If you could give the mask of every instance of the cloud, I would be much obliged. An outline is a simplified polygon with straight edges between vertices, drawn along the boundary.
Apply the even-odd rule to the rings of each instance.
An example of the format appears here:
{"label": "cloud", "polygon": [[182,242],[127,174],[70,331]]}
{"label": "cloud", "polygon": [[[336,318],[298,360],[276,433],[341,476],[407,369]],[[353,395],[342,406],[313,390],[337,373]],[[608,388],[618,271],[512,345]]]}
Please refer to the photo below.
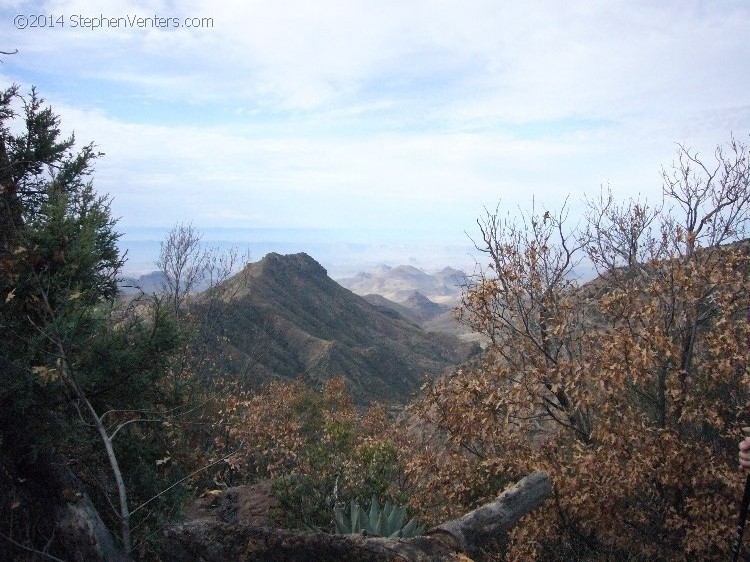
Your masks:
{"label": "cloud", "polygon": [[[698,2],[618,2],[562,4],[550,1],[531,5],[507,2],[445,2],[347,1],[319,3],[291,0],[242,4],[219,2],[208,7],[202,2],[107,3],[106,9],[94,1],[48,2],[33,11],[70,16],[74,14],[120,16],[211,17],[214,25],[207,29],[151,30],[129,29],[87,31],[79,29],[27,30],[10,34],[25,50],[43,57],[56,56],[61,72],[69,71],[74,58],[84,72],[170,100],[203,101],[229,98],[263,108],[308,111],[361,103],[359,97],[378,97],[382,91],[451,106],[457,117],[472,120],[491,118],[514,121],[555,119],[571,115],[625,115],[663,107],[666,99],[676,109],[690,110],[710,104],[738,105],[750,79],[745,71],[750,47],[742,38],[750,20],[750,6],[728,3],[719,10]],[[733,88],[716,88],[729,80]]]}
{"label": "cloud", "polygon": [[535,199],[555,207],[568,193],[578,196],[608,182],[622,195],[659,193],[658,168],[672,159],[674,141],[685,141],[706,153],[732,131],[741,136],[750,130],[750,71],[749,6],[743,3],[712,5],[697,1],[568,3],[385,1],[346,0],[321,3],[287,0],[232,3],[172,2],[77,2],[3,3],[0,14],[9,23],[15,13],[89,16],[208,17],[214,24],[206,29],[8,29],[5,40],[22,52],[2,65],[0,80],[35,83],[82,140],[95,140],[108,155],[99,164],[96,183],[115,196],[115,211],[128,224],[157,225],[191,218],[203,225],[370,227],[396,231],[408,224],[464,231],[481,211],[501,198],[511,209]]}
{"label": "cloud", "polygon": [[[75,124],[77,138],[84,142],[93,138],[106,155],[97,167],[96,184],[115,198],[114,208],[127,224],[157,226],[189,218],[204,226],[363,227],[386,230],[443,228],[450,222],[459,236],[484,206],[491,206],[501,199],[510,207],[529,204],[531,194],[553,206],[569,195],[592,189],[619,169],[611,163],[620,156],[617,145],[592,150],[589,138],[569,139],[565,144],[552,139],[519,140],[511,135],[496,133],[393,133],[355,137],[310,137],[285,130],[257,133],[251,128],[221,128],[127,123],[110,118],[101,111],[87,111],[55,103],[67,123]],[[648,171],[655,176],[656,167]]]}

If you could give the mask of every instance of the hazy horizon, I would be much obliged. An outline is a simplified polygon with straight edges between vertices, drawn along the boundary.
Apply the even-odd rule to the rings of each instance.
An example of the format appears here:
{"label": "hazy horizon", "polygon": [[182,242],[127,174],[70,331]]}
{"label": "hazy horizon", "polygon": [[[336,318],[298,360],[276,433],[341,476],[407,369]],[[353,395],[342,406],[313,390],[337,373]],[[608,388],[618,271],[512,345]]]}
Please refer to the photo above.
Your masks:
{"label": "hazy horizon", "polygon": [[[464,243],[447,238],[399,240],[393,236],[379,238],[376,233],[358,232],[347,232],[333,229],[223,228],[199,228],[204,246],[226,250],[236,247],[240,252],[249,251],[251,261],[258,261],[270,252],[285,254],[304,252],[320,263],[332,278],[342,278],[383,265],[393,266],[412,265],[428,272],[434,272],[449,266],[472,273],[479,255],[466,234]],[[158,256],[161,242],[172,227],[121,227],[122,236],[119,245],[121,251],[127,250],[127,260],[123,270],[124,276],[139,276],[156,270],[155,262]]]}

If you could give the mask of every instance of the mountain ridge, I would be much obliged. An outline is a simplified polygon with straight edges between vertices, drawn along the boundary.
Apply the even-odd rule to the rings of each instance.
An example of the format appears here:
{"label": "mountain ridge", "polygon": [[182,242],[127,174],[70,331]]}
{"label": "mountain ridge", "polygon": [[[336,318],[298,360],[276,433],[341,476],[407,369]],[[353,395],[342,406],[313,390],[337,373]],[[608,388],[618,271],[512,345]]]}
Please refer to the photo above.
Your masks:
{"label": "mountain ridge", "polygon": [[233,296],[219,302],[218,321],[212,330],[225,339],[218,354],[224,367],[236,375],[241,375],[251,384],[269,379],[303,377],[314,382],[321,382],[333,376],[344,376],[356,401],[362,406],[374,400],[403,402],[420,387],[426,377],[437,377],[449,368],[461,363],[477,351],[477,346],[468,344],[449,334],[427,332],[405,319],[384,312],[328,277],[326,269],[305,253],[285,255],[270,253],[258,262],[247,264],[241,273],[228,280],[225,293]]}

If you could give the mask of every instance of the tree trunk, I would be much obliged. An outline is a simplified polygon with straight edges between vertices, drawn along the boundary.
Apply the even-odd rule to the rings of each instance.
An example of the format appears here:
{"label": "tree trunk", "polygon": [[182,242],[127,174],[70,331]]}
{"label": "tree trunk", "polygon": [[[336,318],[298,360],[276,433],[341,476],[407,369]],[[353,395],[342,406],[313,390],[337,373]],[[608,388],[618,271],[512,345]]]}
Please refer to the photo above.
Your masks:
{"label": "tree trunk", "polygon": [[119,496],[121,536],[125,553],[129,556],[132,550],[130,524],[130,513],[128,505],[126,487],[112,443],[112,439],[108,434],[101,418],[83,392],[70,371],[64,347],[58,341],[63,378],[87,408],[104,445],[117,487]]}
{"label": "tree trunk", "polygon": [[96,509],[81,483],[60,457],[56,457],[50,464],[48,478],[45,483],[46,493],[53,496],[55,505],[54,512],[55,523],[53,537],[50,541],[53,550],[71,562],[126,562],[130,560],[126,553],[119,547],[101,519]]}

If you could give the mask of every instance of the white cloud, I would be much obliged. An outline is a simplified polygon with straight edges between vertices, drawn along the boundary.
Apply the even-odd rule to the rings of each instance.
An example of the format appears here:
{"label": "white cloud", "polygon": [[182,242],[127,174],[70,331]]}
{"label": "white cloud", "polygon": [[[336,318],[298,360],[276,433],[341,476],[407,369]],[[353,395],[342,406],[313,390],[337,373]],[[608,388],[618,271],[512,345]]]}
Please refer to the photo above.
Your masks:
{"label": "white cloud", "polygon": [[[552,205],[609,181],[619,194],[658,193],[659,164],[671,161],[674,141],[686,141],[706,152],[732,132],[745,136],[750,128],[750,41],[750,5],[739,3],[617,1],[561,3],[394,1],[256,1],[243,4],[190,2],[97,2],[2,3],[0,15],[9,22],[14,13],[47,13],[55,15],[213,17],[213,28],[200,30],[131,30],[9,29],[5,40],[22,52],[2,65],[0,80],[36,83],[83,140],[94,139],[107,154],[97,172],[97,184],[115,195],[115,210],[126,224],[166,224],[189,218],[206,225],[235,224],[290,226],[366,226],[396,229],[404,219],[443,227],[451,219],[459,232],[470,227],[482,207],[503,199],[511,208],[532,198]],[[91,91],[70,88],[81,79]]]}
{"label": "white cloud", "polygon": [[[68,71],[65,58],[71,55],[85,72],[103,73],[103,78],[148,87],[165,80],[169,87],[152,92],[171,100],[178,98],[200,101],[222,96],[270,107],[310,110],[337,103],[357,103],[356,94],[424,78],[425,71],[445,79],[461,97],[447,100],[458,114],[477,119],[491,117],[517,121],[546,119],[572,115],[622,115],[672,105],[673,109],[694,109],[708,104],[737,105],[750,80],[746,71],[750,45],[743,38],[750,22],[750,7],[744,4],[705,5],[697,2],[658,3],[613,1],[602,3],[433,2],[353,1],[314,3],[298,0],[238,4],[221,2],[207,6],[203,3],[108,3],[104,10],[98,2],[48,2],[35,10],[68,16],[74,14],[120,16],[135,14],[175,17],[199,16],[213,18],[212,29],[74,31],[70,29],[26,30],[10,35],[32,53],[63,58],[61,67]],[[414,95],[439,96],[440,87],[416,83]],[[733,88],[716,87],[729,81]],[[60,52],[61,42],[68,52]]]}
{"label": "white cloud", "polygon": [[[308,138],[291,135],[254,136],[250,130],[231,131],[190,126],[137,125],[115,121],[98,111],[89,112],[58,105],[66,123],[74,123],[79,140],[95,139],[107,156],[98,164],[97,185],[115,196],[115,209],[127,224],[159,225],[189,218],[203,225],[266,226],[336,226],[351,228],[363,223],[372,228],[399,229],[398,221],[411,214],[434,215],[436,221],[455,219],[458,233],[470,226],[484,205],[492,206],[499,198],[512,207],[529,203],[531,195],[552,206],[561,202],[565,195],[594,189],[611,174],[621,171],[611,165],[620,155],[618,145],[592,150],[586,139],[561,143],[548,140],[518,140],[508,135],[488,133],[410,134],[386,134],[356,138]],[[656,168],[647,170],[655,178]]]}

